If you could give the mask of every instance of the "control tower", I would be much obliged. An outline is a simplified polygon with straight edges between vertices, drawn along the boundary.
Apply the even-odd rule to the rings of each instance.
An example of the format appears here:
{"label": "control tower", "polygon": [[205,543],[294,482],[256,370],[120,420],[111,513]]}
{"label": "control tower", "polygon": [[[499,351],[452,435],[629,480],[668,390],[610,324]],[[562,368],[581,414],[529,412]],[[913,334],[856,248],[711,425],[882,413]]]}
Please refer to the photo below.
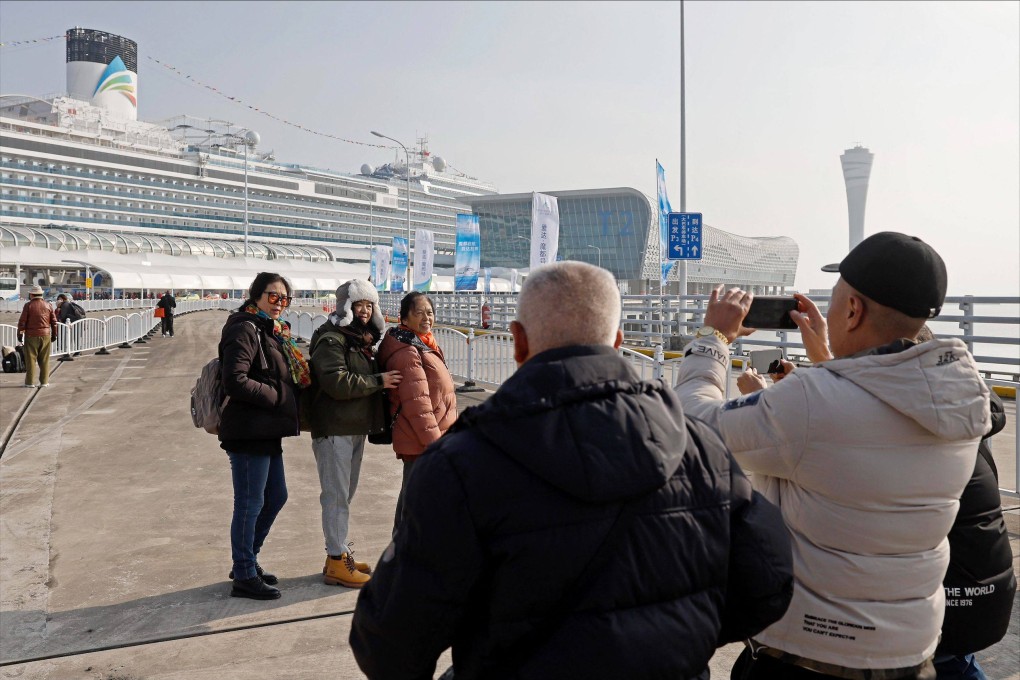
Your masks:
{"label": "control tower", "polygon": [[78,27],[66,31],[66,77],[68,94],[71,98],[89,102],[122,119],[137,120],[137,44],[132,40],[106,32]]}
{"label": "control tower", "polygon": [[864,239],[864,221],[868,184],[874,155],[861,145],[857,145],[847,150],[840,156],[846,188],[848,206],[849,226],[849,246],[851,250]]}

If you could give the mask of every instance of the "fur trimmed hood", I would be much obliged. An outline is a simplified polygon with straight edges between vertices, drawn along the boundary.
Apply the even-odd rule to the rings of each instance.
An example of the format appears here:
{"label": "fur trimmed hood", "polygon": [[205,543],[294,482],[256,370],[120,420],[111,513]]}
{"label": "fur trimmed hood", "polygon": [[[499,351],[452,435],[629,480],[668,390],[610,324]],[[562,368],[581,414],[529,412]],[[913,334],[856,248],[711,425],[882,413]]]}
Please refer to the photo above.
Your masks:
{"label": "fur trimmed hood", "polygon": [[373,312],[369,325],[375,328],[381,335],[385,327],[385,323],[380,309],[378,293],[372,283],[365,280],[353,279],[340,285],[336,290],[336,311],[330,315],[329,320],[339,327],[346,327],[354,320],[352,306],[355,301],[366,300],[373,303]]}

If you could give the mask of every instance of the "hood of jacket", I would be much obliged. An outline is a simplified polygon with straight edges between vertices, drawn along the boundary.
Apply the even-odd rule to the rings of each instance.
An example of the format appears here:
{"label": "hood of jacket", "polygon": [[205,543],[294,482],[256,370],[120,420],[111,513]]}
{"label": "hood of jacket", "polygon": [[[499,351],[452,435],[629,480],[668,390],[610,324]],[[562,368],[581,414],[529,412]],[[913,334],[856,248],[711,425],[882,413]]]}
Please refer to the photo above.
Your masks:
{"label": "hood of jacket", "polygon": [[850,381],[939,437],[955,440],[984,436],[990,428],[989,390],[978,372],[973,358],[962,341],[955,338],[939,338],[919,345],[900,341],[852,357],[825,362],[820,366]]}
{"label": "hood of jacket", "polygon": [[629,365],[609,346],[576,346],[545,351],[527,362],[484,404],[465,410],[450,431],[470,429],[547,483],[578,499],[590,502],[613,502],[639,496],[663,485],[677,468],[685,452],[687,432],[679,399],[664,381],[640,381]]}
{"label": "hood of jacket", "polygon": [[373,303],[373,312],[368,325],[372,326],[378,331],[377,335],[381,336],[384,330],[385,323],[381,312],[378,293],[373,284],[366,280],[353,279],[342,284],[336,290],[336,311],[329,315],[329,320],[338,327],[348,326],[354,320],[354,314],[352,308],[353,303],[362,300],[367,300]]}

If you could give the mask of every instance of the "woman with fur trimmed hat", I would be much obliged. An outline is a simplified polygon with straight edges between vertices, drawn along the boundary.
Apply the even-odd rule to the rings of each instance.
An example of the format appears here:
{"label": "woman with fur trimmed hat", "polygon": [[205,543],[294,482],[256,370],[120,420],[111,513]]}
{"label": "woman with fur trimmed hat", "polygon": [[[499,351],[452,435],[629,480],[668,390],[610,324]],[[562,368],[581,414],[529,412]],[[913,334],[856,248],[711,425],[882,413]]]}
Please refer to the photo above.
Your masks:
{"label": "woman with fur trimmed hat", "polygon": [[321,519],[327,554],[323,575],[325,584],[359,588],[369,581],[371,570],[368,564],[355,561],[352,543],[348,540],[350,505],[357,487],[367,434],[382,430],[384,425],[381,406],[382,390],[396,387],[402,379],[399,371],[380,371],[372,350],[384,330],[384,321],[380,311],[378,294],[370,282],[354,278],[336,289],[336,309],[313,334],[309,350],[317,390],[311,394],[308,417],[320,484]]}
{"label": "woman with fur trimmed hat", "polygon": [[394,536],[402,518],[404,494],[412,466],[426,447],[441,437],[455,421],[458,415],[454,382],[445,363],[445,355],[431,333],[435,318],[434,303],[423,292],[415,291],[404,296],[401,302],[399,317],[400,325],[389,329],[380,346],[378,354],[379,363],[386,368],[399,370],[405,379],[398,389],[389,392],[390,414],[399,414],[393,425],[393,449],[403,464],[402,483],[397,502],[393,531]]}

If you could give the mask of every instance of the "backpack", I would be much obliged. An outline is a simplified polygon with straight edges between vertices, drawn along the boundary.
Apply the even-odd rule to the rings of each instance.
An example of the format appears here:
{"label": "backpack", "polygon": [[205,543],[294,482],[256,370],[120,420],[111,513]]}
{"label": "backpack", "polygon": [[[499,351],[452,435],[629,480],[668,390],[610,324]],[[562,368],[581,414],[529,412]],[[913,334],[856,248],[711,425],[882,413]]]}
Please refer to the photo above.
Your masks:
{"label": "backpack", "polygon": [[2,360],[2,369],[4,373],[21,373],[26,372],[26,366],[23,353],[24,351],[23,345],[17,345],[14,350],[5,355]]}
{"label": "backpack", "polygon": [[205,429],[209,434],[218,434],[223,409],[228,401],[222,383],[220,358],[216,357],[205,365],[191,393],[191,413],[194,427]]}
{"label": "backpack", "polygon": [[71,306],[71,310],[67,317],[67,321],[71,322],[86,318],[86,313],[79,303],[68,301]]}
{"label": "backpack", "polygon": [[[203,368],[191,392],[190,406],[193,423],[196,428],[200,428],[211,434],[218,434],[223,411],[229,399],[226,395],[222,382],[221,371],[221,360],[218,356],[208,362]],[[263,370],[268,370],[268,364],[262,346],[262,332],[254,323],[248,322],[256,329],[259,346],[259,353]]]}

